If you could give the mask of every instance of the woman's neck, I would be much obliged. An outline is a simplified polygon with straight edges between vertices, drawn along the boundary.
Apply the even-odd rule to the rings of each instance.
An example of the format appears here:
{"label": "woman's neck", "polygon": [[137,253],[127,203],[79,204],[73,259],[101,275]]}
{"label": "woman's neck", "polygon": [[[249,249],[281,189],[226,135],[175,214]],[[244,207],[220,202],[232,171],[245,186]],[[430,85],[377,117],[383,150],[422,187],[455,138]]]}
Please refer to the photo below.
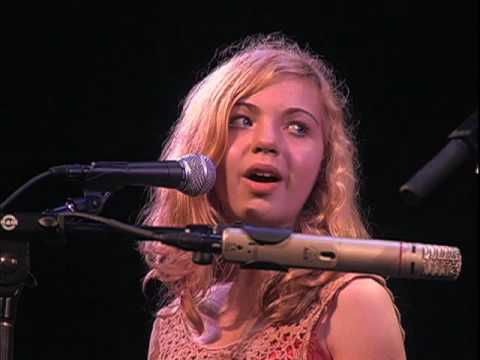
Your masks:
{"label": "woman's neck", "polygon": [[219,284],[211,288],[209,293],[200,308],[204,318],[206,328],[203,334],[195,339],[200,344],[216,347],[221,347],[239,341],[264,325],[260,312],[258,298],[261,287],[261,283],[265,280],[266,272],[253,271],[249,270],[240,270],[235,279],[230,283]]}
{"label": "woman's neck", "polygon": [[225,310],[225,321],[236,323],[237,322],[241,322],[259,316],[259,303],[258,299],[262,281],[262,276],[261,272],[249,270],[240,270],[237,277],[233,282],[227,300]]}

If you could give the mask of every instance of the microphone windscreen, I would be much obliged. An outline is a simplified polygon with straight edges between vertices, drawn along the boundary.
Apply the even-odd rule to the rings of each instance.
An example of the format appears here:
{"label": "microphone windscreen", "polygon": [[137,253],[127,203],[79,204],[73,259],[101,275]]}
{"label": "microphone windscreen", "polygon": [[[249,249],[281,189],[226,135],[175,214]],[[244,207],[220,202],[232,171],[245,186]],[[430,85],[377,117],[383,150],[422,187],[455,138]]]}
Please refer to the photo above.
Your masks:
{"label": "microphone windscreen", "polygon": [[182,188],[178,189],[187,195],[194,196],[208,193],[214,186],[216,179],[216,168],[212,160],[210,160],[207,156],[199,154],[190,154],[184,156],[179,159],[179,162],[185,171],[185,182]]}

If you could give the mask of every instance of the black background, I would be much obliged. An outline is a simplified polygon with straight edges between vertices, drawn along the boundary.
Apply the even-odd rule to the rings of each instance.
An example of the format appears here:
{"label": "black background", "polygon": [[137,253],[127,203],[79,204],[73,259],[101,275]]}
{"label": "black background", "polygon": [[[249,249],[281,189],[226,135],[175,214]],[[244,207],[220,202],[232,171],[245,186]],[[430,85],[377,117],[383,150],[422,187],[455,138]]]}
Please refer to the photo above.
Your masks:
{"label": "black background", "polygon": [[[215,51],[249,34],[280,31],[323,55],[349,87],[353,118],[358,123],[357,134],[362,170],[362,205],[370,220],[373,236],[380,238],[457,246],[462,250],[464,264],[461,277],[454,282],[391,279],[390,283],[403,316],[409,359],[477,359],[478,310],[477,263],[477,180],[472,163],[467,163],[446,181],[418,207],[408,207],[399,197],[398,188],[445,145],[449,134],[478,106],[478,28],[477,1],[469,0],[421,7],[414,2],[369,3],[352,7],[354,3],[265,5],[261,3],[233,5],[223,8],[207,4],[196,10],[184,3],[178,9],[143,4],[111,5],[76,1],[50,10],[41,25],[49,29],[48,42],[34,50],[13,35],[4,51],[13,62],[3,70],[14,78],[9,97],[2,100],[0,197],[4,198],[30,178],[52,166],[67,163],[88,163],[95,160],[147,161],[157,159],[168,128],[179,113],[178,103],[206,68]],[[24,290],[19,306],[15,338],[17,359],[145,359],[151,322],[151,307],[140,289],[145,268],[132,243],[99,243],[86,240],[61,247],[50,247],[37,243],[32,244],[32,271],[40,284],[37,288]],[[39,211],[62,204],[66,198],[81,195],[81,187],[52,179],[35,187],[15,203],[15,211]],[[143,189],[127,188],[116,193],[106,206],[105,215],[133,223],[143,200]],[[25,26],[22,32],[34,36],[38,28]],[[48,61],[39,67],[41,57]]]}

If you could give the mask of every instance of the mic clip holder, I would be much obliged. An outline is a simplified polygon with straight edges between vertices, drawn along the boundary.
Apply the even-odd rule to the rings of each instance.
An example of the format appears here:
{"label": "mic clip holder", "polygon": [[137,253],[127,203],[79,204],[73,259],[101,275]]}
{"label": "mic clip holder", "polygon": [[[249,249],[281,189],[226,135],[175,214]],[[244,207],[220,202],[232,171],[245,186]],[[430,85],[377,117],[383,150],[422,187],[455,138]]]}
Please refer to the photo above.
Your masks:
{"label": "mic clip holder", "polygon": [[44,211],[45,214],[52,214],[50,215],[58,214],[76,212],[81,212],[99,215],[101,213],[106,203],[112,194],[111,192],[94,191],[90,190],[84,190],[84,196],[76,198],[68,198],[64,205],[57,207],[53,209]]}
{"label": "mic clip holder", "polygon": [[[221,235],[224,229],[233,227],[240,228],[247,233],[251,240],[259,244],[267,246],[277,244],[288,238],[292,233],[292,229],[282,229],[272,230],[271,228],[267,228],[244,224],[241,222],[234,222],[233,224],[225,225],[227,224],[217,225],[213,230],[211,226],[205,225],[188,225],[185,231],[203,235],[201,237],[208,239],[212,235]],[[257,262],[251,262],[243,263],[239,266],[243,269],[256,269],[265,270],[288,271],[288,267],[270,262]],[[212,263],[213,259],[213,253],[196,250],[192,255],[192,261],[197,264],[202,265],[208,265]]]}
{"label": "mic clip holder", "polygon": [[[192,261],[199,265],[208,265],[212,263],[213,259],[213,254],[208,252],[194,251],[192,255]],[[207,225],[189,225],[186,229],[187,232],[191,232],[200,233],[207,239],[213,232],[212,227]]]}
{"label": "mic clip holder", "polygon": [[[274,229],[244,224],[241,222],[236,222],[231,225],[218,225],[216,232],[221,234],[225,228],[229,227],[230,228],[234,227],[239,228],[246,232],[249,237],[254,242],[262,246],[269,246],[278,244],[290,237],[293,232],[293,230],[285,228]],[[289,267],[279,264],[270,262],[250,261],[251,262],[240,263],[240,269],[246,269],[269,270],[287,272]]]}

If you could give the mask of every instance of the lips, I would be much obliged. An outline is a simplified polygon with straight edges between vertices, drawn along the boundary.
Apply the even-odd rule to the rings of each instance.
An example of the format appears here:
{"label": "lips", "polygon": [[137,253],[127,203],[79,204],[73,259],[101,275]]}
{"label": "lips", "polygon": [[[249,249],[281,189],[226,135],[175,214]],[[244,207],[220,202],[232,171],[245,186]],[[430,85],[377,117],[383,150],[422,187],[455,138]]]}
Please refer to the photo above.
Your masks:
{"label": "lips", "polygon": [[242,179],[249,189],[253,194],[262,195],[266,195],[272,193],[282,183],[283,177],[277,167],[267,164],[254,164],[247,169],[244,173]]}
{"label": "lips", "polygon": [[244,177],[254,182],[267,183],[273,183],[278,182],[282,180],[282,176],[279,170],[275,167],[271,165],[265,164],[254,164],[248,168],[244,174]]}

